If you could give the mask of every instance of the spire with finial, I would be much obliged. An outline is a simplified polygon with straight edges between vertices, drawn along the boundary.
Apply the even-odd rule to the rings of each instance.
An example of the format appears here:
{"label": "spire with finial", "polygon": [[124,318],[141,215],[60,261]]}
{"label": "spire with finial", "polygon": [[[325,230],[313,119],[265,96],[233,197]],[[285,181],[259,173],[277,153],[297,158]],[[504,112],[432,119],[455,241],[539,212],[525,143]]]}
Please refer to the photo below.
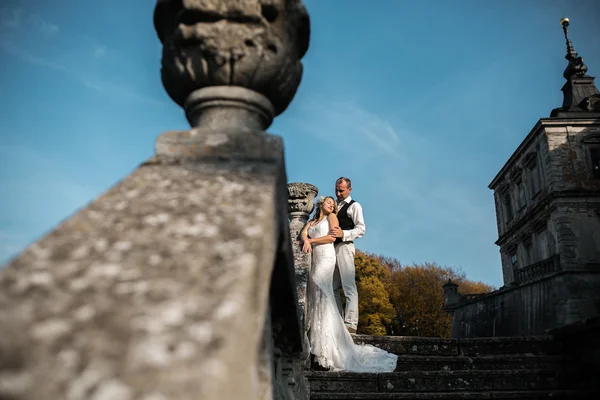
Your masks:
{"label": "spire with finial", "polygon": [[550,117],[589,117],[589,112],[600,113],[600,94],[594,83],[594,78],[590,76],[586,75],[588,69],[583,60],[574,49],[573,45],[568,35],[568,29],[570,22],[569,17],[564,17],[559,21],[563,29],[566,42],[567,52],[565,57],[568,63],[563,75],[567,81],[562,89],[564,97],[562,107],[553,110]]}
{"label": "spire with finial", "polygon": [[574,49],[571,41],[568,36],[568,28],[570,21],[568,17],[563,17],[560,22],[563,28],[564,33],[566,41],[567,49],[567,53],[565,57],[569,63],[563,74],[566,80],[574,76],[584,76],[587,71],[587,66],[583,63],[583,58],[578,56],[578,53]]}

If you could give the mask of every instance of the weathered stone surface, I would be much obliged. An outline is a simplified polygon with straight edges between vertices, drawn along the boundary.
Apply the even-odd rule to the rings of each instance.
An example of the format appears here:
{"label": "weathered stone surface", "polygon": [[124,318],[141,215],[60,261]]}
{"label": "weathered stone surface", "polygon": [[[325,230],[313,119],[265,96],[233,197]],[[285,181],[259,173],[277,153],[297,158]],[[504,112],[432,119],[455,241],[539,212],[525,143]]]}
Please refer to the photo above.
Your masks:
{"label": "weathered stone surface", "polygon": [[318,193],[318,188],[312,184],[301,182],[288,183],[289,201],[288,199],[289,205],[290,216],[295,216],[297,212],[298,217],[308,217],[314,208],[314,199]]}
{"label": "weathered stone surface", "polygon": [[458,339],[458,345],[460,353],[467,356],[472,356],[502,354],[558,354],[561,350],[560,343],[558,343],[550,336],[527,336],[525,337],[493,337],[471,338],[464,338]]}
{"label": "weathered stone surface", "polygon": [[561,399],[596,400],[596,394],[591,394],[585,391],[569,390],[539,390],[534,391],[496,391],[492,392],[488,391],[480,392],[473,391],[443,392],[420,392],[404,393],[400,392],[392,393],[338,393],[324,392],[316,393],[310,398],[314,400],[463,400],[516,399],[531,400],[554,399]]}
{"label": "weathered stone surface", "polygon": [[[307,372],[311,390],[311,399],[379,400],[384,399],[526,399],[560,398],[594,399],[598,392],[581,377],[586,367],[569,361],[569,352],[553,355],[558,350],[565,349],[550,337],[517,338],[463,339],[457,341],[458,355],[429,355],[425,347],[422,353],[398,355],[398,368],[394,373],[362,374],[343,372]],[[589,334],[595,332],[595,324],[588,324],[583,331]],[[364,342],[374,344],[375,337],[362,336]],[[428,338],[430,342],[445,340],[440,338]],[[373,389],[373,381],[376,376],[377,388]],[[421,338],[405,338],[409,341]],[[582,329],[577,329],[576,333],[581,333]]]}
{"label": "weathered stone surface", "polygon": [[557,389],[559,381],[557,372],[540,370],[515,370],[511,371],[453,371],[397,372],[378,375],[379,391],[384,392],[429,391],[463,391],[475,388],[482,391],[487,390],[508,390]]}
{"label": "weathered stone surface", "polygon": [[378,374],[374,373],[359,373],[337,372],[320,372],[312,371],[305,373],[309,381],[311,395],[316,392],[336,392],[345,393],[368,392],[378,392]]}
{"label": "weathered stone surface", "polygon": [[[0,273],[0,336],[3,342],[2,364],[0,395],[20,399],[57,398],[72,399],[102,398],[101,393],[118,393],[123,399],[162,396],[171,399],[189,398],[190,392],[204,398],[227,398],[235,393],[249,393],[255,390],[258,351],[268,296],[278,232],[275,199],[276,184],[281,164],[193,164],[173,166],[148,163],[30,248]],[[231,376],[239,377],[234,387],[228,383]]]}
{"label": "weathered stone surface", "polygon": [[410,371],[445,371],[468,370],[487,370],[510,369],[525,369],[529,368],[540,369],[555,369],[562,365],[563,357],[559,356],[541,355],[504,355],[484,356],[459,356],[455,357],[443,356],[412,356],[404,355],[398,359],[397,363],[396,372]]}
{"label": "weathered stone surface", "polygon": [[472,392],[468,393],[464,392],[447,392],[443,393],[437,392],[422,392],[404,393],[400,392],[392,393],[335,393],[321,392],[313,395],[310,399],[319,400],[478,400],[483,399],[488,400],[492,398],[489,392]]}
{"label": "weathered stone surface", "polygon": [[373,374],[366,374],[342,372],[313,372],[307,373],[310,383],[311,395],[318,392],[364,393],[416,392],[491,391],[532,390],[556,390],[561,382],[558,372],[553,370],[541,370],[527,369],[523,370],[449,371],[434,371],[400,372]]}
{"label": "weathered stone surface", "polygon": [[458,341],[454,339],[433,338],[423,337],[391,336],[382,336],[354,335],[354,340],[356,344],[370,344],[377,347],[398,355],[410,354],[417,355],[457,355],[459,352],[458,345]]}
{"label": "weathered stone surface", "polygon": [[302,75],[302,65],[300,60],[308,48],[310,30],[309,17],[301,0],[253,0],[233,1],[211,0],[158,0],[154,15],[154,24],[160,40],[164,45],[161,75],[166,91],[176,103],[183,106],[192,92],[203,87],[224,85],[245,87],[266,96],[274,106],[276,114],[283,112],[294,96]]}
{"label": "weathered stone surface", "polygon": [[287,185],[289,194],[288,201],[290,224],[290,234],[293,249],[295,274],[300,312],[304,321],[306,314],[306,300],[308,279],[311,265],[311,254],[302,252],[298,242],[300,232],[307,222],[310,214],[314,207],[314,199],[318,192],[317,187],[308,183],[296,182]]}
{"label": "weathered stone surface", "polygon": [[600,310],[600,301],[597,288],[600,283],[600,271],[588,270],[563,270],[527,283],[505,287],[472,301],[463,303],[453,309],[452,337],[476,337],[540,335],[549,329],[568,324],[595,314]]}

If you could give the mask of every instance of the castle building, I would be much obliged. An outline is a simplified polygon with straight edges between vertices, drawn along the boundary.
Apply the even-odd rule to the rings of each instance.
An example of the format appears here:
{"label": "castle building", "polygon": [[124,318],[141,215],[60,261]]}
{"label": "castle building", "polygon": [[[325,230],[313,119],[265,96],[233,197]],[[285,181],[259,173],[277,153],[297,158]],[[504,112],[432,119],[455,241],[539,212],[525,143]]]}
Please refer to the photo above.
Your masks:
{"label": "castle building", "polygon": [[563,74],[566,81],[562,89],[564,97],[562,107],[552,110],[550,117],[540,119],[493,179],[489,186],[494,193],[497,224],[504,286],[491,294],[478,297],[448,297],[457,299],[454,304],[446,304],[446,310],[453,312],[453,336],[505,336],[542,333],[546,330],[579,321],[600,314],[600,94],[583,60],[574,49],[568,34],[569,19],[565,18],[561,21],[566,39],[568,64]]}
{"label": "castle building", "polygon": [[562,107],[553,110],[550,118],[541,118],[488,186],[494,193],[498,231],[503,275],[505,285],[524,282],[563,269],[577,269],[600,268],[600,95],[591,76],[586,75],[587,68],[574,49],[567,35],[568,20],[564,20],[564,27],[567,40],[567,55],[568,65],[563,75],[567,81],[562,89],[564,98]]}

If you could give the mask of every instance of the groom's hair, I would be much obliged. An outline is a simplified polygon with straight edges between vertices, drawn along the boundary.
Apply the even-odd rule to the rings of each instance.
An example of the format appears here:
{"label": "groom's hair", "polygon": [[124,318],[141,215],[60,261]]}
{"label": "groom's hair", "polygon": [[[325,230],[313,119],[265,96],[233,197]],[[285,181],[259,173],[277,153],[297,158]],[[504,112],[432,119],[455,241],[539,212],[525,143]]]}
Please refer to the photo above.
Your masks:
{"label": "groom's hair", "polygon": [[336,180],[336,183],[342,181],[346,183],[348,188],[351,188],[351,180],[349,178],[345,177],[341,177]]}

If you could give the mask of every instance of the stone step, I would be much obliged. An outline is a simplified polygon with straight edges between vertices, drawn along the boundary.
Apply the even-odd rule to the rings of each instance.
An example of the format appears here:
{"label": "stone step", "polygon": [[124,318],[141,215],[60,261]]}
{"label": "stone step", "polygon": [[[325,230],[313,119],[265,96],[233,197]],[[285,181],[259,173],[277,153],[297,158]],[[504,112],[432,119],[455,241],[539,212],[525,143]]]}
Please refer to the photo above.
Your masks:
{"label": "stone step", "polygon": [[572,390],[544,390],[540,391],[509,391],[479,392],[474,391],[454,392],[427,392],[405,393],[342,393],[320,392],[311,394],[310,399],[313,400],[489,400],[493,399],[504,400],[530,400],[553,399],[586,400],[597,400],[600,395],[584,391]]}
{"label": "stone step", "polygon": [[564,360],[564,356],[546,355],[508,355],[474,356],[426,356],[400,355],[397,364],[396,372],[411,371],[446,371],[469,370],[504,370],[527,369],[546,369],[546,370],[563,368]]}
{"label": "stone step", "polygon": [[505,391],[574,389],[561,379],[561,373],[555,370],[533,369],[523,370],[471,370],[449,371],[419,371],[380,373],[319,372],[315,371],[308,371],[305,375],[308,379],[311,393],[322,392],[350,393],[399,392],[441,392],[464,391]]}
{"label": "stone step", "polygon": [[352,335],[356,344],[370,344],[398,355],[416,355],[427,356],[431,355],[438,356],[454,356],[458,355],[471,356],[505,354],[559,354],[561,349],[558,343],[550,336],[507,337],[487,338],[472,338],[456,339],[421,337]]}

